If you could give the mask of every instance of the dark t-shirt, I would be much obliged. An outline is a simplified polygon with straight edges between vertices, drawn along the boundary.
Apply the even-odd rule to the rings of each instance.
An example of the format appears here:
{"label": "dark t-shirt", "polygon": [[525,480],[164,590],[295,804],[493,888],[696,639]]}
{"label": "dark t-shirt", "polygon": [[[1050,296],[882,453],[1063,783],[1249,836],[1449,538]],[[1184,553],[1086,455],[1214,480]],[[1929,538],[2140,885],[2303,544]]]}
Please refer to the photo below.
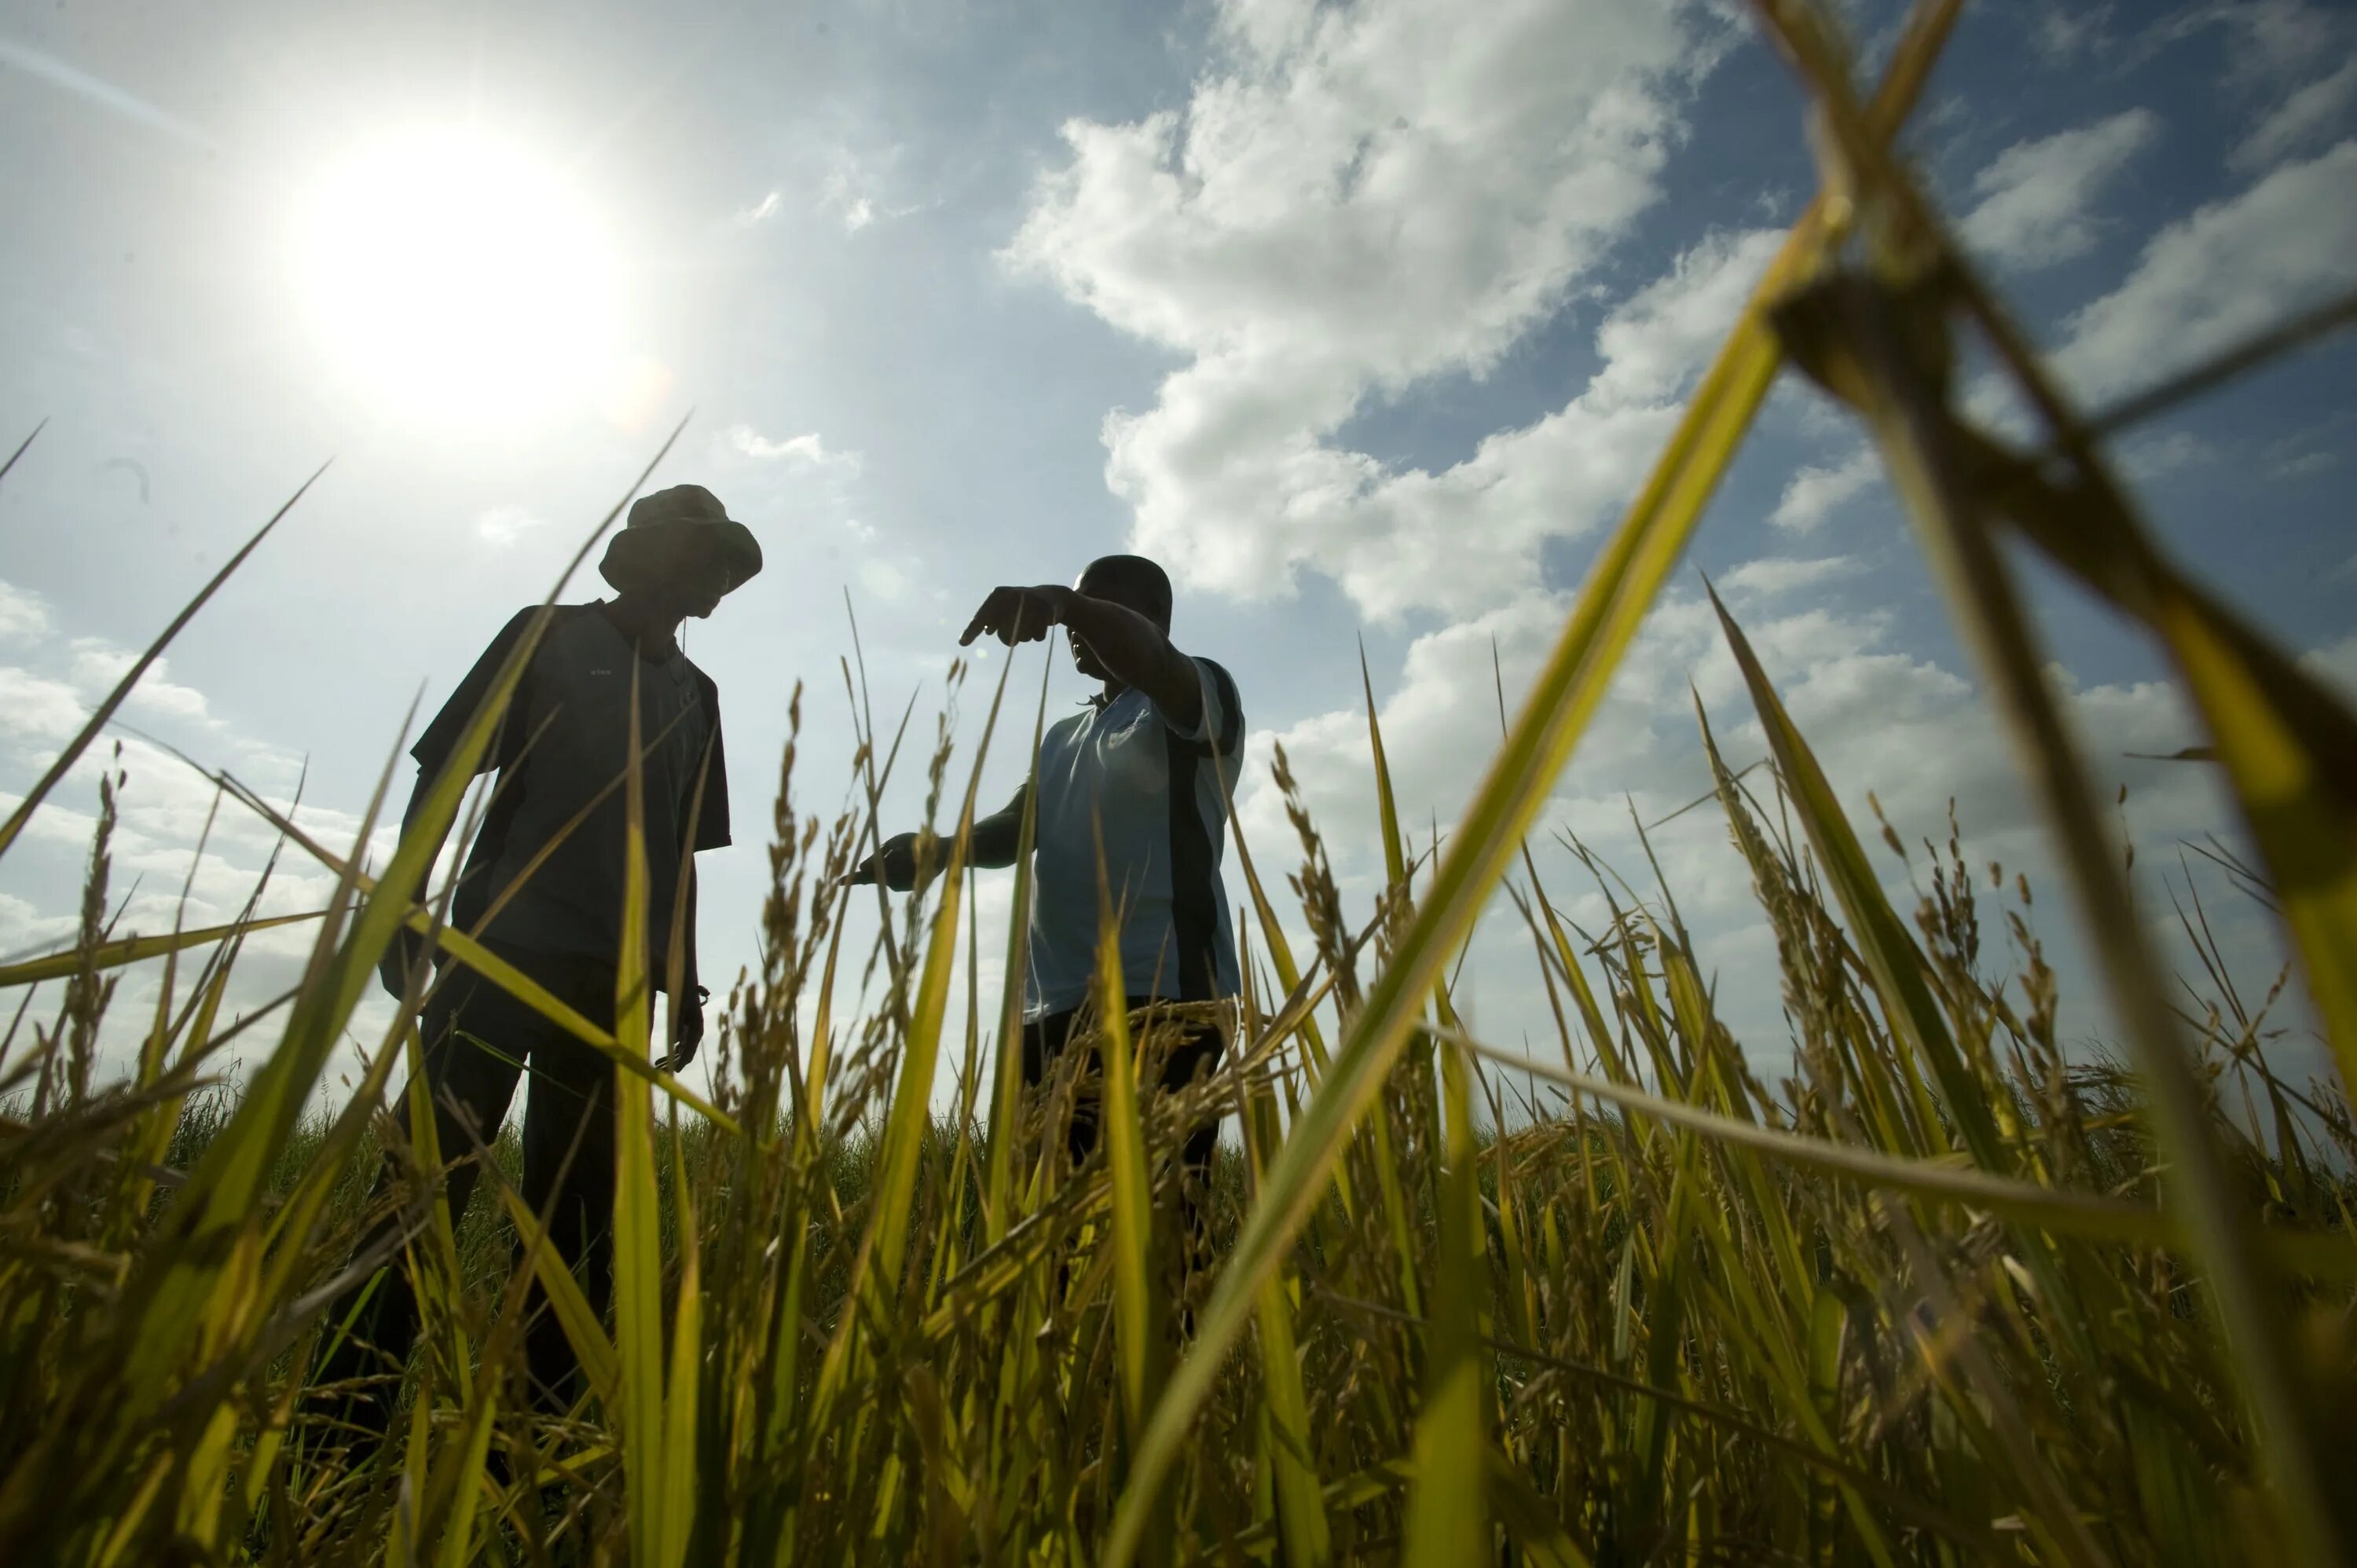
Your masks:
{"label": "dark t-shirt", "polygon": [[[663,982],[678,876],[690,854],[730,843],[726,784],[716,686],[680,651],[662,659],[641,659],[605,614],[589,605],[555,607],[479,770],[501,770],[455,898],[451,920],[459,929],[522,950],[614,960],[619,950],[623,906],[631,671],[636,671],[642,750],[642,819],[648,873],[648,961],[657,985]],[[493,640],[412,748],[423,772],[431,775],[446,761],[538,610],[516,615]],[[694,809],[696,780],[709,753],[700,811]],[[691,811],[695,817],[694,843],[686,843]],[[547,858],[523,875],[544,848]]]}

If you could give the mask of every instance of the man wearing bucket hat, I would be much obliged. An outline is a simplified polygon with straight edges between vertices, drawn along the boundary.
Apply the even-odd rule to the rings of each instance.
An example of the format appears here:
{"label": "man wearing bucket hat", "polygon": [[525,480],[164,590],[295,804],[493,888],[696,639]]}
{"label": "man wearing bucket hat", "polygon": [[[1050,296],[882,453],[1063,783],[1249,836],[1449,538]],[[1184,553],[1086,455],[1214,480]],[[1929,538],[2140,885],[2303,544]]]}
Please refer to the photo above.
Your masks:
{"label": "man wearing bucket hat", "polygon": [[[646,881],[644,966],[657,990],[673,988],[667,1069],[685,1067],[703,1038],[693,854],[731,843],[716,685],[679,649],[675,633],[761,569],[759,544],[706,489],[684,484],[639,499],[599,565],[614,598],[519,612],[492,641],[412,748],[420,770],[404,832],[520,644],[538,634],[519,682],[477,769],[500,772],[451,904],[449,920],[586,1018],[612,1028],[623,918],[631,708],[635,691]],[[598,1311],[610,1294],[614,1179],[613,1067],[607,1058],[470,970],[452,967],[431,990],[421,1023],[425,1081],[432,1097],[452,1223],[461,1217],[478,1175],[473,1152],[494,1140],[522,1074],[532,1075],[523,1122],[523,1195]],[[414,1293],[399,1265],[391,1265],[316,1380],[339,1385],[345,1420],[362,1434],[382,1434],[418,1321]],[[556,1412],[567,1408],[576,1364],[569,1345],[536,1289],[526,1351],[539,1403]],[[408,1005],[428,982],[424,940],[404,930],[380,967],[384,988]],[[330,1313],[341,1324],[363,1286]],[[390,1238],[397,1215],[361,1247]]]}

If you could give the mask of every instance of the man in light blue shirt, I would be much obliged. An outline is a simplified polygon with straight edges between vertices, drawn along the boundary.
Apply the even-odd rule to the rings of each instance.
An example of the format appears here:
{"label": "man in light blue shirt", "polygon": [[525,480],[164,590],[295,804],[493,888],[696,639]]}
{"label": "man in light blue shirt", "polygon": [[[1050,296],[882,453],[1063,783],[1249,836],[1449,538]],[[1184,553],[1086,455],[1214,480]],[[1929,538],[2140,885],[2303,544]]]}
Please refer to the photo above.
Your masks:
{"label": "man in light blue shirt", "polygon": [[[990,634],[1006,645],[1045,639],[1055,626],[1065,628],[1076,670],[1102,685],[1084,711],[1057,723],[1042,736],[1034,777],[1039,793],[1023,1046],[1026,1085],[1041,1084],[1092,993],[1101,908],[1098,845],[1103,845],[1103,888],[1119,914],[1120,966],[1133,1008],[1152,1001],[1226,1001],[1241,990],[1234,939],[1221,874],[1227,815],[1244,731],[1234,680],[1214,660],[1188,656],[1169,641],[1172,588],[1160,566],[1137,555],[1110,555],[1092,563],[1074,585],[999,586],[984,600],[960,643]],[[1014,864],[1029,782],[1002,810],[974,823],[970,857],[980,867]],[[896,835],[849,875],[901,891],[915,886],[914,834]],[[1223,1044],[1220,1028],[1199,1027],[1171,1052],[1162,1080],[1178,1088],[1215,1066]],[[1087,1098],[1075,1108],[1068,1145],[1077,1165],[1096,1143],[1098,1105]],[[1216,1142],[1215,1123],[1192,1133],[1184,1156],[1200,1184]]]}

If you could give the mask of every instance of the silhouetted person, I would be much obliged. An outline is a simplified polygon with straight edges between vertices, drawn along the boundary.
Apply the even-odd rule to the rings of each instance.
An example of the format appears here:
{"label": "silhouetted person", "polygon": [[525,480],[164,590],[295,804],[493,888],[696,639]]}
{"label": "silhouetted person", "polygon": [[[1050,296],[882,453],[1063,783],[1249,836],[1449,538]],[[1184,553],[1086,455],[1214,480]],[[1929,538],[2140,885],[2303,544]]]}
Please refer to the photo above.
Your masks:
{"label": "silhouetted person", "polygon": [[[694,853],[730,843],[726,782],[716,686],[676,645],[682,621],[709,616],[721,598],[761,569],[759,542],[705,489],[683,485],[639,499],[599,565],[615,598],[553,608],[480,769],[501,772],[451,905],[450,920],[598,1026],[614,1026],[623,917],[630,708],[635,683],[641,738],[642,819],[647,865],[646,967],[654,989],[665,988],[674,898],[685,876],[684,965],[667,1068],[676,1071],[693,1058],[704,1033],[696,951]],[[472,1151],[494,1140],[522,1073],[531,1074],[524,1120],[522,1194],[601,1313],[610,1295],[615,1156],[611,1061],[463,966],[444,974],[423,1014],[421,1037],[453,1226],[462,1217],[479,1175]],[[418,1319],[408,1270],[397,1260],[385,1269],[351,1336],[319,1369],[323,1383],[391,1373],[371,1402],[344,1407],[356,1423],[383,1433]],[[404,829],[490,691],[508,655],[542,611],[533,608],[508,622],[413,747],[419,772]],[[576,1365],[569,1344],[534,1284],[526,1350],[538,1404],[549,1411],[567,1409]],[[405,998],[425,940],[405,930],[380,969],[385,989]],[[330,1328],[350,1311],[357,1291],[331,1310]]]}
{"label": "silhouetted person", "polygon": [[[1092,562],[1075,585],[999,586],[985,598],[961,639],[963,646],[987,633],[1007,645],[1046,639],[1053,626],[1066,628],[1076,670],[1103,685],[1085,711],[1057,723],[1043,735],[1037,759],[1036,843],[1022,1051],[1026,1086],[1040,1086],[1092,994],[1100,920],[1099,843],[1103,846],[1103,885],[1120,915],[1120,965],[1133,1010],[1152,1001],[1230,1000],[1240,991],[1236,952],[1221,873],[1229,795],[1236,778],[1243,721],[1235,683],[1221,664],[1183,653],[1168,639],[1173,592],[1162,568],[1141,556],[1112,555]],[[1011,866],[1017,854],[1028,782],[1003,809],[974,824],[970,858],[980,867]],[[1200,1026],[1171,1049],[1161,1078],[1165,1088],[1178,1088],[1216,1067],[1224,1041],[1218,1026]],[[899,890],[915,886],[914,834],[896,835],[850,874]],[[1217,1133],[1216,1118],[1192,1130],[1182,1155],[1196,1185],[1206,1183]],[[1076,1103],[1068,1145],[1076,1165],[1096,1142],[1099,1105],[1092,1095]],[[1200,1245],[1198,1211],[1190,1198],[1184,1207],[1190,1240]]]}

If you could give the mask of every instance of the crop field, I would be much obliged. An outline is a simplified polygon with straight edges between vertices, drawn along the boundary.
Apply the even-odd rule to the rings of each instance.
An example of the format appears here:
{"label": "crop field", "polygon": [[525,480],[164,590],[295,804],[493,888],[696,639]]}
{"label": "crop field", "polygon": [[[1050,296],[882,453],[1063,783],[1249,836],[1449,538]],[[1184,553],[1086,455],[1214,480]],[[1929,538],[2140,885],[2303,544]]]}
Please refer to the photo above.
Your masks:
{"label": "crop field", "polygon": [[[130,940],[108,929],[112,796],[102,799],[78,941],[0,972],[0,1563],[1404,1564],[2328,1563],[2357,1560],[2357,1492],[2335,1478],[2357,1438],[2357,715],[2161,553],[2110,473],[2103,437],[2351,313],[2294,325],[2110,412],[2070,408],[1890,151],[1957,9],[1926,0],[1868,92],[1817,6],[1761,0],[1764,23],[1811,88],[1823,181],[1613,535],[1461,817],[1427,842],[1394,810],[1381,728],[1368,721],[1388,889],[1349,908],[1278,753],[1296,842],[1234,843],[1245,987],[1219,1071],[1180,1093],[1148,1092],[1187,1007],[1098,1019],[1103,1072],[1022,1092],[1012,1015],[982,1016],[968,842],[984,751],[1034,744],[1040,717],[1003,676],[970,752],[863,723],[850,814],[812,813],[791,741],[777,772],[759,963],[726,996],[708,1098],[648,1065],[661,1004],[626,940],[615,1029],[579,1017],[446,921],[447,889],[410,903],[443,832],[482,809],[454,766],[375,873],[221,774],[218,811],[261,813],[339,882],[296,987],[232,1022],[221,1004],[255,920]],[[1738,778],[1696,713],[1711,772],[1694,780],[1742,856],[1778,955],[1787,1037],[1736,1039],[1669,885],[1551,838],[1539,812],[1777,374],[1810,379],[1872,436],[2043,811],[2051,859],[2030,868],[1970,862],[1954,827],[1851,821],[1731,617],[1719,618],[1771,761]],[[366,1079],[321,1111],[320,1079],[404,925],[614,1058],[619,1129],[612,1316],[592,1314],[520,1195],[517,1140],[436,1148],[408,1019],[367,1044]],[[2018,573],[2032,556],[2083,585],[2165,653],[2244,829],[2214,870],[2284,933],[2281,972],[2233,973],[2196,899],[2160,951],[2051,684]],[[1557,1033],[1529,1049],[1482,1039],[1458,1013],[1450,982],[1477,918],[1501,899],[1522,922]],[[888,912],[866,951],[844,938],[887,781],[926,774],[930,891]],[[348,1324],[328,1305],[390,1262],[414,1279],[425,1326],[407,1369],[336,1388],[312,1375]],[[2076,919],[2119,1032],[2115,1056],[2065,1055],[2031,897],[2047,922]],[[581,1362],[587,1391],[562,1416],[527,1400],[522,1337],[536,1278]],[[141,961],[165,976],[129,1079],[93,1073],[118,970]],[[2039,422],[2026,439],[1975,426],[1953,381],[1966,348],[1996,365]],[[140,679],[141,665],[0,827],[1,858]],[[1225,1119],[1197,1235],[1180,1219],[1185,1129]],[[1075,1166],[1064,1131],[1078,1091],[1102,1098],[1103,1145]],[[2324,1042],[2324,1079],[2270,1064],[2293,1017]],[[457,749],[480,755],[531,647],[527,638]],[[1018,865],[1003,996],[1018,997],[1029,875]],[[432,1178],[457,1159],[486,1170],[461,1223]],[[371,1452],[343,1418],[356,1397],[393,1411],[392,1441]],[[1573,892],[1599,895],[1610,918],[1584,928],[1562,914]],[[1129,993],[1109,943],[1098,994]],[[391,1246],[353,1251],[389,1215]]]}

